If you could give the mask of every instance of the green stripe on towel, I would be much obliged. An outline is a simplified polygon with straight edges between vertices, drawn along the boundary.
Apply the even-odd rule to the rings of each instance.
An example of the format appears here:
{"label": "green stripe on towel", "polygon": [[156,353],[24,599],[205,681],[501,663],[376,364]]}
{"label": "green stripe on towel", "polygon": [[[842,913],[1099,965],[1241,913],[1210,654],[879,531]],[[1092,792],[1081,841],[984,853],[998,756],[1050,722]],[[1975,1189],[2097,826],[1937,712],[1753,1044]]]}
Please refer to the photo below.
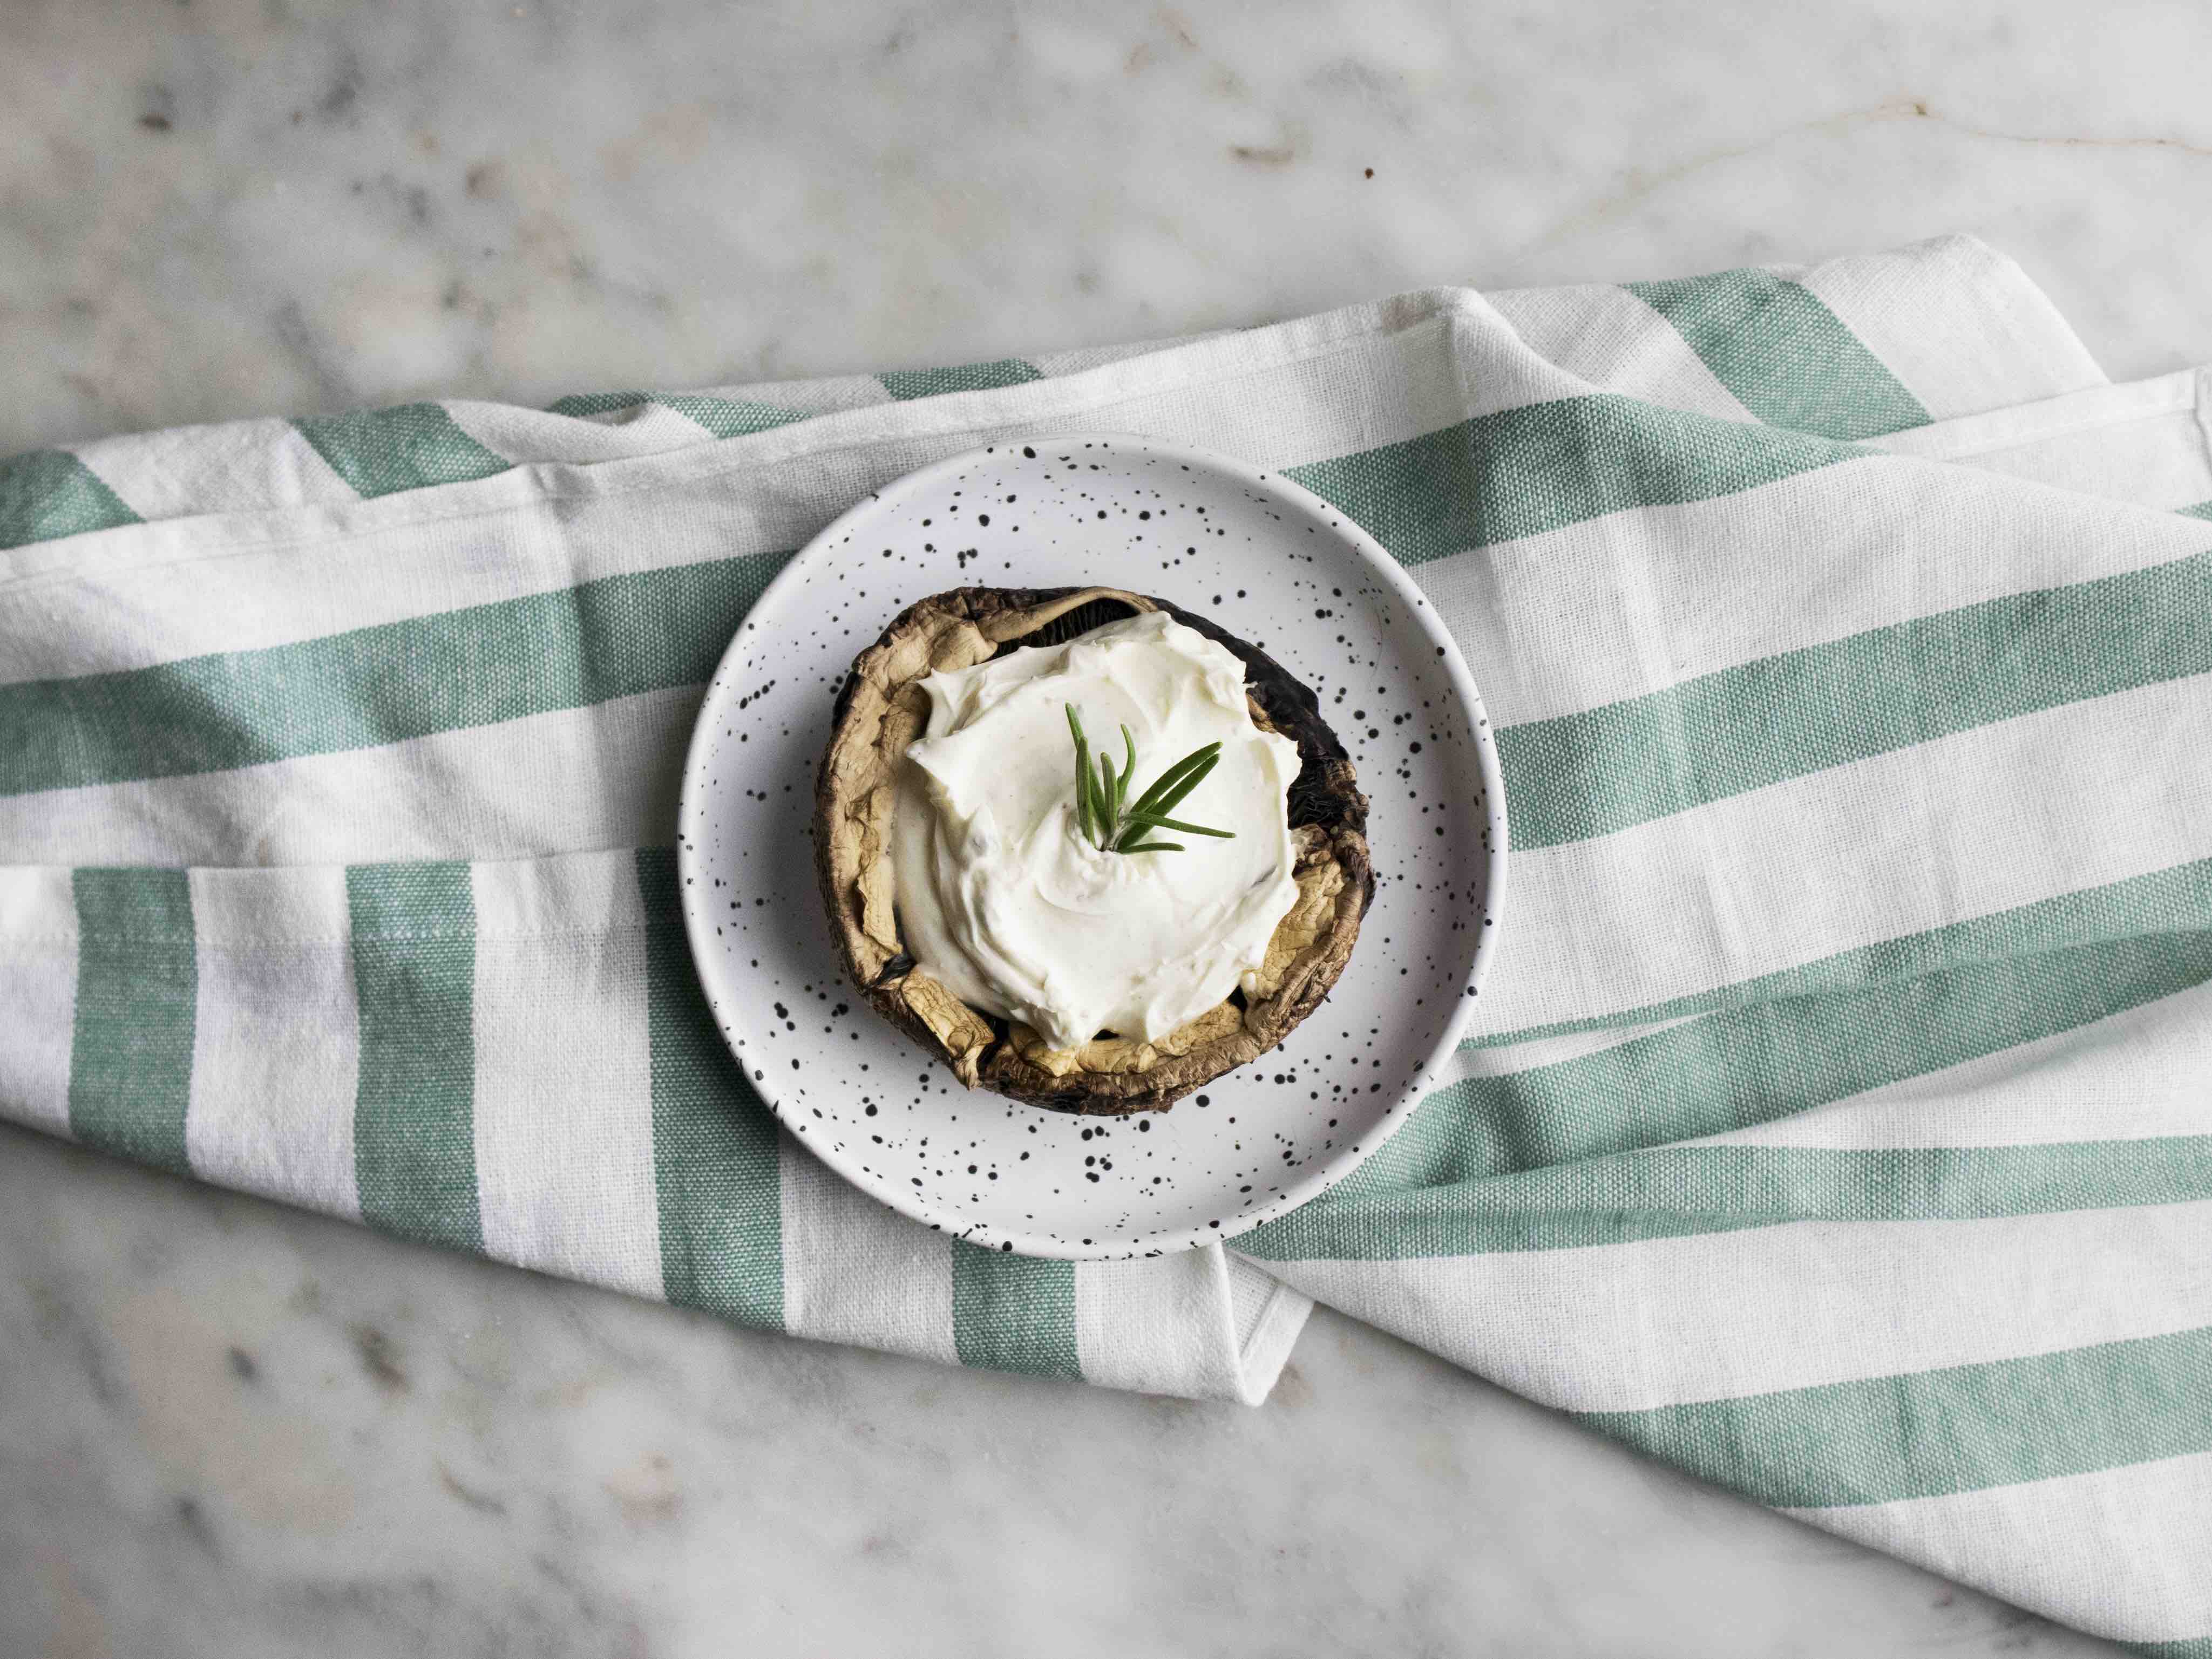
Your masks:
{"label": "green stripe on towel", "polygon": [[691,420],[718,438],[733,437],[768,430],[810,418],[804,411],[771,404],[688,394],[669,394],[655,400]]}
{"label": "green stripe on towel", "polygon": [[954,1331],[957,1357],[963,1365],[1077,1379],[1081,1376],[1074,1317],[1075,1267],[1072,1262],[1019,1256],[956,1240],[951,1242]]}
{"label": "green stripe on towel", "polygon": [[548,406],[547,412],[572,418],[581,418],[638,406],[653,401],[652,394],[643,392],[617,392],[570,395],[562,398]]}
{"label": "green stripe on towel", "polygon": [[0,550],[91,531],[143,522],[90,468],[72,454],[58,451],[39,451],[0,460]]}
{"label": "green stripe on towel", "polygon": [[664,1295],[672,1302],[705,1310],[753,1327],[784,1328],[780,1163],[776,1123],[753,1091],[716,1027],[690,958],[681,921],[674,854],[667,849],[641,849],[636,855],[637,877],[645,910],[652,1115]]}
{"label": "green stripe on towel", "polygon": [[631,392],[566,396],[549,407],[548,412],[574,417],[586,417],[652,404],[667,408],[681,414],[716,437],[731,437],[769,429],[809,418],[804,411],[766,403],[694,394]]}
{"label": "green stripe on towel", "polygon": [[355,1116],[355,1159],[362,1217],[369,1224],[403,1237],[480,1253],[483,1247],[474,1142],[476,921],[470,866],[459,860],[356,866],[347,872],[352,960],[359,1010],[359,1068]]}
{"label": "green stripe on towel", "polygon": [[428,486],[479,479],[508,471],[513,464],[471,437],[439,404],[427,402],[294,422],[296,428],[322,458],[363,497],[375,497]]}
{"label": "green stripe on towel", "polygon": [[1516,852],[1598,836],[1799,776],[2047,708],[2212,671],[2212,554],[2198,554],[2112,576],[2004,596],[1718,671],[1659,691],[1569,715],[1503,728],[1496,735]]}
{"label": "green stripe on towel", "polygon": [[1366,1197],[1334,1193],[1237,1239],[1237,1251],[1264,1261],[1394,1261],[1592,1247],[1814,1221],[1966,1220],[2212,1200],[2212,1135],[1985,1146],[1850,1149],[1731,1144],[1660,1147],[1531,1170]]}
{"label": "green stripe on towel", "polygon": [[1722,496],[1863,456],[1868,453],[1825,439],[1659,408],[1615,394],[1595,394],[1525,405],[1474,418],[1416,438],[1340,458],[1284,469],[1284,474],[1336,505],[1405,565],[1415,565],[1486,544],[1549,532],[1632,507],[1692,502]]}
{"label": "green stripe on towel", "polygon": [[876,377],[894,399],[906,400],[963,391],[989,389],[1021,384],[1042,378],[1041,373],[1030,363],[1015,357],[926,370],[887,372]]}
{"label": "green stripe on towel", "polygon": [[790,555],[780,551],[604,578],[568,587],[265,648],[190,658],[155,667],[0,686],[0,795],[194,774],[384,744],[705,681],[745,612]]}
{"label": "green stripe on towel", "polygon": [[2101,941],[2034,957],[1973,964],[1832,995],[1779,1000],[1712,1013],[1574,1059],[1500,1076],[1472,1078],[1437,1091],[1336,1192],[1348,1196],[1432,1186],[1739,1130],[2086,1024],[2212,980],[2212,932]]}
{"label": "green stripe on towel", "polygon": [[1498,1048],[1547,1037],[1611,1027],[1629,1027],[1761,1001],[1862,988],[1928,972],[1998,959],[2039,955],[2089,943],[2212,928],[2212,858],[2058,895],[1998,912],[1902,935],[1705,991],[1613,1013],[1483,1036],[1462,1046]]}
{"label": "green stripe on towel", "polygon": [[1929,411],[1814,295],[1800,284],[1758,268],[1745,268],[1683,280],[1629,283],[1626,288],[1669,321],[1712,373],[1757,419],[1770,424],[1842,440],[1866,439],[1929,423]]}
{"label": "green stripe on towel", "polygon": [[[2022,1358],[1636,1412],[1576,1413],[1579,1421],[1754,1501],[1792,1509],[1874,1504],[1968,1492],[2212,1450],[2212,1329],[2203,1328]],[[2033,1425],[2062,1424],[2065,1431],[2033,1432]]]}
{"label": "green stripe on towel", "polygon": [[195,927],[187,877],[182,870],[79,868],[71,876],[80,939],[69,1089],[69,1121],[73,1136],[88,1145],[179,1172],[187,1169],[185,1132],[196,1033],[198,984]]}

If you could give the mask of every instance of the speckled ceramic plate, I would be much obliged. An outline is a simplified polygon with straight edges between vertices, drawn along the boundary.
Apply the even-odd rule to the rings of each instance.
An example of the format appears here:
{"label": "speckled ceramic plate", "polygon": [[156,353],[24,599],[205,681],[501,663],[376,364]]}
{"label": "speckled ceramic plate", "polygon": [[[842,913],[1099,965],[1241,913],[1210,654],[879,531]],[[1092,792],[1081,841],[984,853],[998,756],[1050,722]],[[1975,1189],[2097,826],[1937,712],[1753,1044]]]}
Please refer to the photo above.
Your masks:
{"label": "speckled ceramic plate", "polygon": [[[1303,1203],[1347,1174],[1396,1128],[1452,1051],[1496,941],[1505,835],[1496,756],[1477,691],[1457,648],[1403,568],[1326,502],[1285,479],[1231,459],[1133,436],[1038,437],[972,452],[913,473],[856,506],[815,538],[772,583],[718,665],[688,755],[678,820],[686,926],[710,1006],[755,1088],[799,1139],[842,1175],[893,1208],[979,1245],[1059,1258],[1150,1255],[1231,1237]],[[808,832],[817,764],[849,663],[909,604],[935,591],[975,582],[1027,587],[1107,583],[1155,594],[1204,614],[1263,649],[1317,692],[1372,804],[1369,836],[1378,888],[1352,957],[1328,998],[1279,1048],[1162,1112],[1119,1118],[1073,1117],[963,1087],[946,1067],[877,1017],[843,981],[817,895]]]}

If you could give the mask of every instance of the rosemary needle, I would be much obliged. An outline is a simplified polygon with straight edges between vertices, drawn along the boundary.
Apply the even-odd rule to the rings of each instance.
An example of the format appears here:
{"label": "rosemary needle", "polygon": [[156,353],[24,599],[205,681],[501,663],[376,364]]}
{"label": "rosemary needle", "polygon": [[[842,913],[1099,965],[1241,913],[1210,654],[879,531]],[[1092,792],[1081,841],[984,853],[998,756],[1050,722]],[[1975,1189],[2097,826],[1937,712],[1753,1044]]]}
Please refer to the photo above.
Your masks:
{"label": "rosemary needle", "polygon": [[1121,726],[1126,757],[1118,771],[1110,756],[1101,753],[1094,773],[1089,742],[1077,707],[1070,702],[1065,708],[1075,748],[1076,813],[1079,831],[1102,850],[1127,854],[1186,850],[1180,843],[1148,838],[1161,830],[1218,838],[1234,838],[1234,832],[1180,821],[1168,816],[1214,769],[1220,756],[1220,742],[1206,744],[1170,766],[1133,805],[1124,805],[1138,760],[1133,736],[1126,724]]}

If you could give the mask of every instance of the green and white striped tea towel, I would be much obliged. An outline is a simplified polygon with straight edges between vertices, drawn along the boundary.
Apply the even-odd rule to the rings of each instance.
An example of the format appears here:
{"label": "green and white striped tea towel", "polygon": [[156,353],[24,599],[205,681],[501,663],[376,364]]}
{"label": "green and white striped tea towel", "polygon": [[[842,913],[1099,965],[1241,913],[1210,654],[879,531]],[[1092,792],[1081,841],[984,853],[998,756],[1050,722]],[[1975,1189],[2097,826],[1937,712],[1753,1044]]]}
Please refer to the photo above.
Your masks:
{"label": "green and white striped tea towel", "polygon": [[[1261,1398],[1314,1296],[1721,1484],[2083,1627],[2181,1655],[2212,1646],[2212,508],[2204,376],[2112,386],[2023,275],[1978,243],[1955,239],[1804,270],[1482,295],[1448,289],[1199,341],[830,382],[569,399],[549,413],[469,402],[164,433],[19,458],[0,473],[0,1108],[51,1132],[396,1231],[810,1335],[1146,1389]],[[1221,1251],[1079,1267],[1007,1258],[947,1242],[860,1200],[775,1133],[705,1022],[672,904],[671,801],[689,719],[718,649],[787,551],[869,487],[973,443],[1083,425],[1147,431],[1289,470],[1377,534],[1459,633],[1498,722],[1516,841],[1505,947],[1455,1078],[1345,1188]]]}

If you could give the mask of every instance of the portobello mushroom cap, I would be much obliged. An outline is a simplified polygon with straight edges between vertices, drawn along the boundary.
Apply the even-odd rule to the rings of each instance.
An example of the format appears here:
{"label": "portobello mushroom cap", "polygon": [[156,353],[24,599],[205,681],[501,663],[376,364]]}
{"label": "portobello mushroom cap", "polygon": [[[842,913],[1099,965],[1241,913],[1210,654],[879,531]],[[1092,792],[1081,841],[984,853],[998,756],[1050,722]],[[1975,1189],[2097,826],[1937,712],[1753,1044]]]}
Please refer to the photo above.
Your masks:
{"label": "portobello mushroom cap", "polygon": [[[1346,964],[1375,888],[1365,832],[1367,805],[1346,751],[1321,715],[1316,695],[1263,653],[1206,620],[1155,597],[1103,587],[1018,589],[976,586],[947,590],[912,605],[857,659],[836,700],[833,733],[817,775],[813,831],[818,881],[844,970],[871,1006],[951,1067],[963,1082],[1049,1109],[1106,1115],[1165,1109],[1183,1095],[1272,1049],[1322,1001]],[[1254,723],[1295,741],[1302,767],[1287,795],[1298,898],[1274,930],[1251,995],[1242,990],[1154,1042],[1102,1033],[1075,1050],[1054,1051],[1028,1025],[987,1013],[963,1002],[918,965],[901,939],[890,844],[896,778],[908,744],[923,733],[929,706],[918,682],[932,672],[961,669],[1025,646],[1061,644],[1103,624],[1158,610],[1232,651],[1243,663]]]}

